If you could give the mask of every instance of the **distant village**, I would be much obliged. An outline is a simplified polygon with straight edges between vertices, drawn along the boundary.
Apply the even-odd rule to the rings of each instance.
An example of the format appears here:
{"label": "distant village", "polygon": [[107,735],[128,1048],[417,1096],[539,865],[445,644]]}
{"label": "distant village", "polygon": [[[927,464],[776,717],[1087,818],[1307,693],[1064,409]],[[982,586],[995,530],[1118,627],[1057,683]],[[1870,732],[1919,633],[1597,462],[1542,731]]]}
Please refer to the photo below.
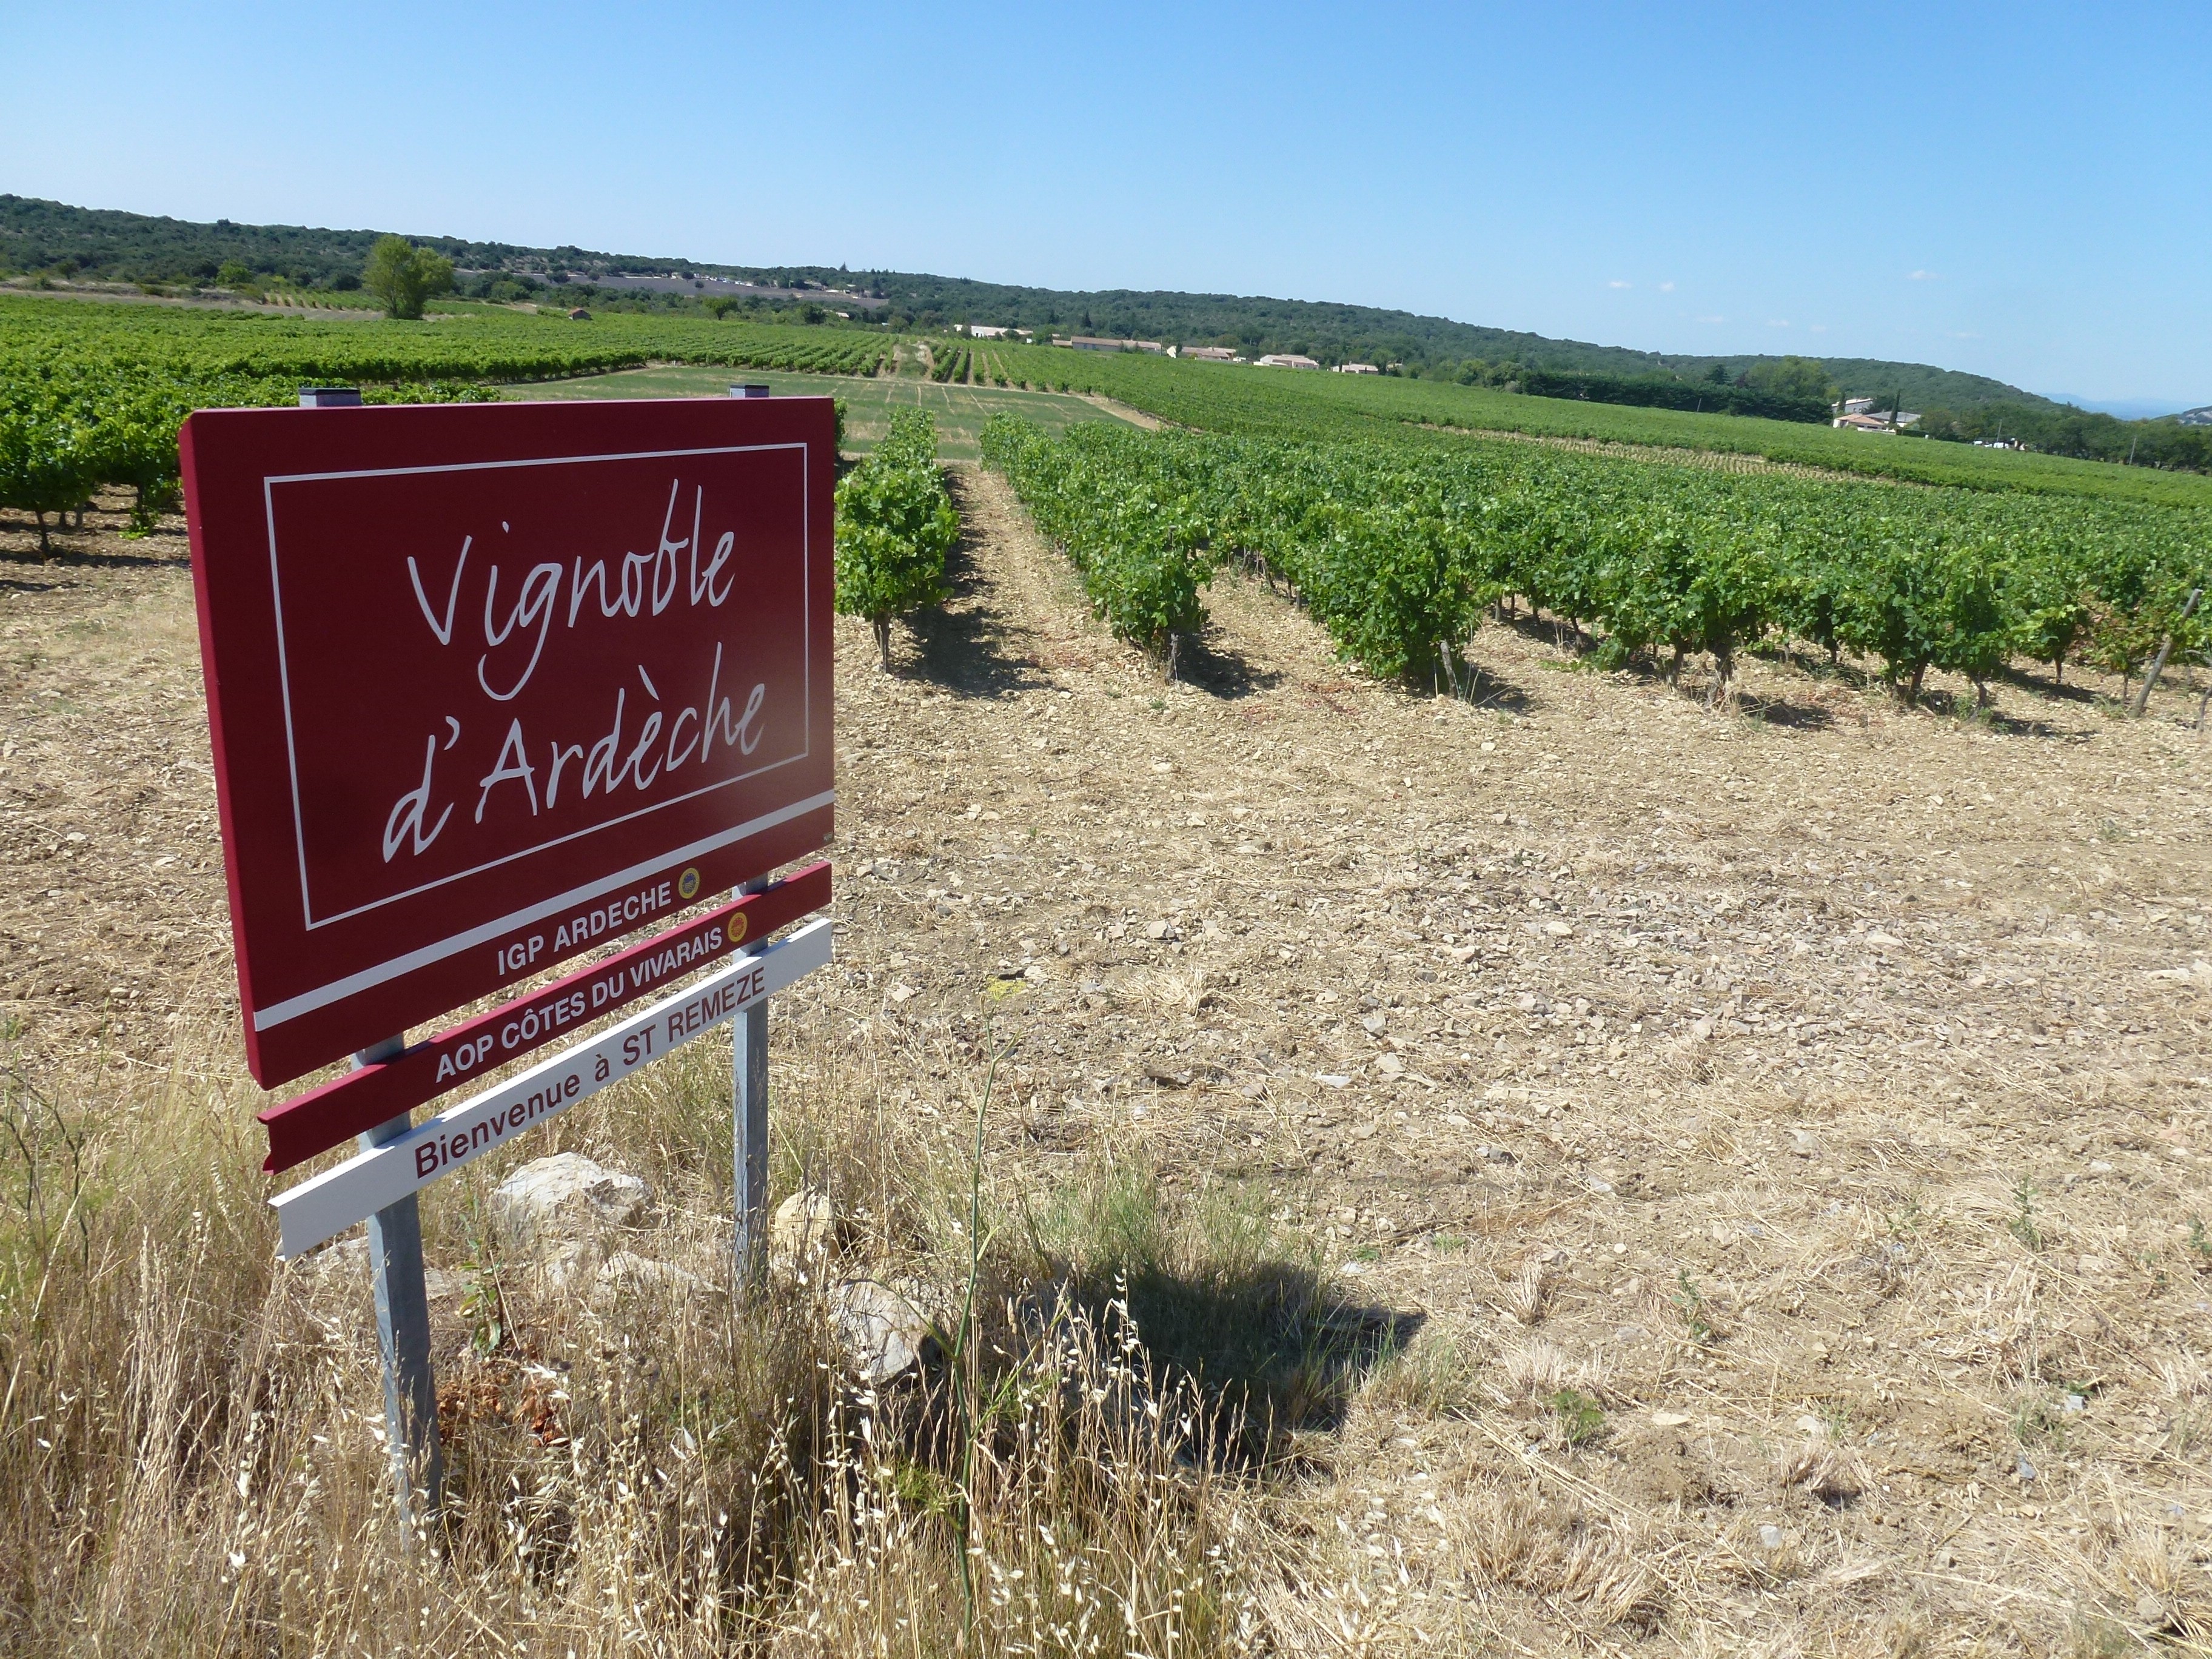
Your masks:
{"label": "distant village", "polygon": [[1873,398],[1853,398],[1844,399],[1832,425],[1837,428],[1859,431],[1893,433],[1911,429],[1921,421],[1919,411],[1903,411],[1893,408],[1877,413],[1880,400]]}

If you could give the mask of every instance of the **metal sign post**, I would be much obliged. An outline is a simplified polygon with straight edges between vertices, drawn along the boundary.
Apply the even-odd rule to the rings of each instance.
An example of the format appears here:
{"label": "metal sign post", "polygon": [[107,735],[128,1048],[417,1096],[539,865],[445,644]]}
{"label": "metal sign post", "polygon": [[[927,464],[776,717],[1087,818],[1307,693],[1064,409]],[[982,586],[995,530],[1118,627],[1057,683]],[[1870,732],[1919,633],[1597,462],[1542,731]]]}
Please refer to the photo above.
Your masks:
{"label": "metal sign post", "polygon": [[[399,1520],[404,1534],[435,1522],[442,1508],[442,1464],[419,1212],[416,1196],[411,1193],[368,1218],[368,1238],[383,1378],[386,1427]],[[365,1152],[398,1139],[412,1127],[410,1111],[359,1136]],[[357,1064],[373,1064],[398,1052],[404,1040],[396,1038],[357,1057]]]}
{"label": "metal sign post", "polygon": [[[733,1285],[741,1297],[752,1279],[764,1241],[764,1222],[768,1188],[768,1119],[769,1004],[764,998],[737,1016],[732,1032],[734,1215]],[[763,884],[747,883],[744,890],[756,891]]]}

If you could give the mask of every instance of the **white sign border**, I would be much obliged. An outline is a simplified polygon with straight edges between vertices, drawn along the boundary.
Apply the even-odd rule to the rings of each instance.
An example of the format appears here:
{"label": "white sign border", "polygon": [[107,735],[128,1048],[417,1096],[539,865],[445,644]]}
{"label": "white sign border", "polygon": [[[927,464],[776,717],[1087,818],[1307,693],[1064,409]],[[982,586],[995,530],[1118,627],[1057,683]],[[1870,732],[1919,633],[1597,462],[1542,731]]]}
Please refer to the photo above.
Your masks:
{"label": "white sign border", "polygon": [[[345,920],[682,803],[811,757],[811,619],[813,594],[810,571],[812,445],[801,441],[768,443],[272,475],[262,478],[287,757],[304,922],[307,933]],[[464,471],[479,471],[774,452],[794,449],[799,453],[802,470],[800,562],[802,609],[802,749],[794,755],[577,831],[316,921],[311,896],[291,696],[274,491],[276,485]]]}

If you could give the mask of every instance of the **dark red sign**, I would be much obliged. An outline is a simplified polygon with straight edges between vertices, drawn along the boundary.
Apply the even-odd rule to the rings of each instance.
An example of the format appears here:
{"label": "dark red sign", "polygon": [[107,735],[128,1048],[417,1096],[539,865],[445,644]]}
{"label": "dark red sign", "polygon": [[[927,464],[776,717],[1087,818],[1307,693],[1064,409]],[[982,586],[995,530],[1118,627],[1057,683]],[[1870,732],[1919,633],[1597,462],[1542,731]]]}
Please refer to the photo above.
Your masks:
{"label": "dark red sign", "polygon": [[832,409],[826,398],[198,411],[185,422],[180,446],[249,1065],[271,1087],[815,850],[830,839],[833,793],[830,679]]}
{"label": "dark red sign", "polygon": [[759,939],[830,903],[830,866],[817,862],[746,896],[720,907],[411,1047],[388,1060],[356,1069],[260,1114],[270,1139],[264,1170],[278,1173],[441,1095],[665,987],[749,940]]}

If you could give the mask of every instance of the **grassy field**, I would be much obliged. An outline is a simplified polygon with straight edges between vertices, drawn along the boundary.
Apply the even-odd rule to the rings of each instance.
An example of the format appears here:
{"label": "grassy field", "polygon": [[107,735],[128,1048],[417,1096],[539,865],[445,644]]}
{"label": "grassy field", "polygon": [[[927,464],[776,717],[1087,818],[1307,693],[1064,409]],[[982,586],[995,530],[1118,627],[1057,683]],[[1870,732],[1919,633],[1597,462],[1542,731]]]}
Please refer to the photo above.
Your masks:
{"label": "grassy field", "polygon": [[511,395],[520,398],[621,398],[720,396],[732,382],[769,385],[776,396],[833,395],[847,404],[846,449],[866,454],[884,434],[894,409],[921,407],[936,418],[940,459],[950,462],[976,462],[978,434],[990,416],[1003,410],[1018,414],[1056,434],[1074,422],[1116,417],[1081,397],[1065,394],[939,384],[912,375],[863,378],[670,365],[518,388]]}

